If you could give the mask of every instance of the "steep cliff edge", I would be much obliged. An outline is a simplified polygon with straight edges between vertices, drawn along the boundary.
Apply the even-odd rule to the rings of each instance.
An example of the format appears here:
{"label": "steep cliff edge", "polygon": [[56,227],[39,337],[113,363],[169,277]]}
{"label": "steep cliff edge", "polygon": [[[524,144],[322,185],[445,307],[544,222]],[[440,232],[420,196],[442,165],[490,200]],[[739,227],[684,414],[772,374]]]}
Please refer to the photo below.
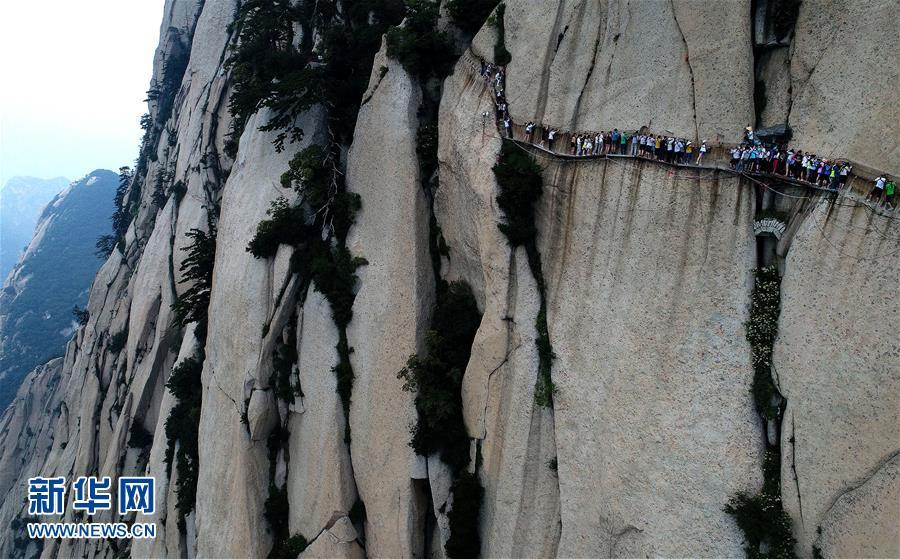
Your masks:
{"label": "steep cliff edge", "polygon": [[[655,0],[638,2],[615,1],[599,3],[561,1],[548,3],[508,2],[506,40],[512,59],[509,68],[509,100],[515,120],[542,122],[566,130],[637,129],[643,126],[692,138],[719,141],[736,141],[744,125],[753,120],[753,72],[749,32],[750,1],[744,0],[700,6],[691,1]],[[475,40],[476,53],[487,56],[492,46],[489,33]]]}
{"label": "steep cliff edge", "polygon": [[[368,82],[348,131],[332,103],[313,103],[276,130],[262,130],[280,107],[260,108],[239,128],[228,107],[237,81],[227,60],[242,26],[237,0],[168,1],[156,57],[149,129],[128,195],[129,225],[90,291],[88,323],[74,334],[64,357],[31,373],[2,421],[0,556],[32,557],[39,546],[23,537],[25,480],[31,475],[156,475],[158,513],[125,520],[154,521],[160,529],[155,540],[47,540],[42,556],[141,557],[444,557],[465,510],[487,557],[744,556],[745,535],[724,508],[734,494],[760,490],[764,449],[780,449],[780,489],[802,556],[890,555],[896,542],[896,426],[898,359],[880,336],[897,328],[898,222],[847,195],[836,199],[802,187],[766,184],[725,171],[687,168],[630,159],[563,160],[519,144],[506,144],[538,162],[543,192],[534,209],[535,245],[512,247],[498,225],[507,221],[494,168],[503,144],[491,119],[492,93],[478,74],[475,55],[490,59],[497,39],[497,24],[486,24],[446,78],[423,77],[380,51],[358,79]],[[506,3],[507,93],[516,121],[541,120],[564,129],[650,126],[692,137],[734,139],[754,118],[750,1],[703,7],[685,1],[533,4],[517,0]],[[469,460],[455,469],[438,454],[419,456],[409,444],[421,411],[398,375],[410,355],[425,352],[442,280],[470,285],[481,317],[458,393]],[[751,270],[772,260],[783,273],[780,325],[773,362],[784,423],[763,422],[754,407],[752,349],[745,335],[754,283]],[[281,174],[311,172],[293,157],[321,145],[329,194],[361,205],[343,239],[331,223],[302,239],[294,228],[258,255],[247,251],[263,224],[276,229],[278,208],[291,208],[289,227],[307,226],[310,176],[298,188]],[[191,288],[192,229],[214,236],[208,307],[184,322],[173,307]],[[423,129],[437,118],[437,174],[423,177]],[[303,49],[314,39],[302,22],[277,28]],[[472,478],[485,493],[479,502],[464,501],[458,481]],[[188,399],[165,386],[176,376],[197,385]],[[548,364],[544,328],[555,394],[535,396]],[[301,128],[303,138],[276,149],[279,131]],[[331,52],[322,47],[310,68],[329,68]],[[180,434],[166,427],[180,413],[192,420]],[[121,352],[108,349],[114,334],[128,332]],[[785,225],[774,234],[760,223],[776,217]],[[846,128],[853,137],[869,135],[868,123]],[[803,4],[794,34],[808,32]],[[798,127],[798,142],[821,141]]]}
{"label": "steep cliff edge", "polygon": [[773,355],[780,388],[787,400],[783,430],[782,490],[787,504],[798,525],[797,535],[802,547],[818,546],[826,556],[890,556],[898,552],[897,519],[900,481],[897,476],[898,444],[896,433],[900,418],[897,396],[900,385],[900,358],[889,333],[900,327],[900,314],[894,286],[900,281],[897,219],[872,215],[865,207],[838,204],[817,206],[799,226],[786,257],[781,333]]}
{"label": "steep cliff edge", "polygon": [[900,149],[895,140],[899,119],[900,92],[896,86],[900,73],[897,61],[900,56],[900,46],[889,38],[895,35],[897,17],[896,6],[890,0],[880,1],[854,0],[849,2],[805,3],[800,6],[790,58],[790,97],[788,123],[794,131],[798,148],[836,158],[847,157],[875,169],[895,175],[900,174]]}

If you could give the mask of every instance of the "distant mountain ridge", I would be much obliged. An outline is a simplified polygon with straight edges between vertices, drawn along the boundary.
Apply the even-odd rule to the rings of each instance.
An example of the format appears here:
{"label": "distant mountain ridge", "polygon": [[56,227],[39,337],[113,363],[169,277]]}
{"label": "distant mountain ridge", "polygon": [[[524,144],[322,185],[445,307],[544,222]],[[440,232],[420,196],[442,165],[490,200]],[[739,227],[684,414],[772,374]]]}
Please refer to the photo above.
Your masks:
{"label": "distant mountain ridge", "polygon": [[48,179],[20,176],[11,178],[0,187],[0,278],[5,278],[15,265],[32,236],[41,212],[49,201],[69,184],[69,179],[62,177]]}
{"label": "distant mountain ridge", "polygon": [[53,197],[40,215],[31,242],[7,278],[0,293],[0,409],[4,408],[14,396],[22,378],[29,370],[55,356],[61,355],[75,325],[72,314],[73,306],[85,306],[92,280],[103,261],[94,254],[96,238],[110,231],[110,219],[118,177],[111,171],[95,170]]}

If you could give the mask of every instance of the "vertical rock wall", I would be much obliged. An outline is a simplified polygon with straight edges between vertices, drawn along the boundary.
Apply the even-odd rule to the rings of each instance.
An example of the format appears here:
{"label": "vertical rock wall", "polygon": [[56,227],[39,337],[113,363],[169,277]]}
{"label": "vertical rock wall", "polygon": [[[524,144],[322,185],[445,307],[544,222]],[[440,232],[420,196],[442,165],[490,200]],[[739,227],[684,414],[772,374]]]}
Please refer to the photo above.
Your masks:
{"label": "vertical rock wall", "polygon": [[[435,212],[450,251],[445,267],[448,280],[462,279],[471,285],[483,314],[463,381],[464,417],[470,436],[474,437],[483,461],[479,469],[486,493],[481,516],[484,556],[491,557],[554,555],[559,537],[559,485],[550,463],[556,456],[552,411],[536,406],[532,394],[538,372],[534,325],[539,306],[536,286],[523,251],[512,252],[497,225],[500,215],[494,199],[497,186],[491,169],[501,146],[492,123],[479,117],[483,111],[492,111],[490,95],[462,60],[446,83],[441,105],[439,147],[441,185],[435,195]],[[448,498],[438,492],[434,499],[436,509]],[[432,482],[433,489],[444,484]]]}
{"label": "vertical rock wall", "polygon": [[557,358],[553,373],[560,390],[556,403],[563,530],[560,555],[582,556],[600,548],[606,555],[741,556],[743,537],[721,507],[734,492],[757,488],[762,450],[757,421],[750,399],[749,349],[743,329],[751,283],[749,271],[755,264],[755,242],[751,233],[752,189],[736,178],[707,171],[675,171],[653,164],[614,161],[580,165],[558,165],[549,167],[544,251],[549,287],[548,321]]}
{"label": "vertical rock wall", "polygon": [[[263,328],[275,312],[274,301],[286,278],[275,276],[273,261],[255,258],[244,249],[255,233],[257,223],[265,218],[271,202],[280,196],[294,196],[293,192],[280,187],[280,175],[286,169],[292,153],[286,150],[278,154],[271,145],[275,133],[258,132],[258,127],[267,122],[268,114],[264,110],[249,118],[233,168],[224,188],[217,240],[216,264],[209,309],[209,326],[203,375],[204,388],[199,437],[200,442],[197,517],[199,541],[198,550],[201,555],[265,557],[271,542],[263,511],[270,481],[266,439],[273,425],[261,427],[262,432],[251,438],[241,420],[246,386],[264,391],[270,390],[271,344],[267,348],[263,341],[281,334],[274,324],[266,337]],[[305,131],[304,146],[318,138],[321,119],[311,114],[300,123]],[[251,420],[251,430],[257,425]],[[272,406],[264,406],[267,413]]]}
{"label": "vertical rock wall", "polygon": [[[732,493],[758,485],[761,448],[757,422],[747,393],[749,354],[742,327],[751,285],[749,271],[755,264],[750,188],[733,178],[687,171],[674,174],[654,164],[540,161],[546,164],[546,194],[539,214],[544,272],[548,280],[550,334],[557,354],[553,377],[561,389],[555,408],[562,524],[560,555],[635,553],[696,554],[711,548],[724,555],[740,555],[743,538],[721,508]],[[486,310],[465,378],[464,399],[470,435],[484,439],[486,501],[483,525],[493,538],[484,549],[510,553],[492,524],[493,510],[503,510],[511,485],[520,491],[529,481],[511,482],[516,456],[528,456],[526,468],[545,450],[527,418],[513,419],[532,406],[533,398],[517,402],[515,416],[508,415],[509,398],[520,388],[533,394],[535,368],[533,323],[536,307],[520,314],[521,305],[510,307],[523,280],[510,284],[509,251],[495,224],[501,219],[493,198],[492,154],[498,151],[494,129],[483,132],[477,115],[490,105],[479,83],[461,71],[448,80],[442,107],[454,107],[441,118],[442,185],[436,200],[438,219],[450,247],[449,276],[459,275],[475,285]],[[540,529],[517,535],[518,542],[546,532],[549,543],[558,521],[549,513]],[[536,495],[534,490],[514,508],[540,514],[526,506]],[[527,550],[546,549],[539,540]],[[652,452],[653,441],[661,445],[658,456]],[[519,356],[524,350],[533,356],[523,362]],[[681,501],[682,513],[669,512]],[[552,497],[541,503],[552,510]],[[491,442],[502,432],[503,444]]]}
{"label": "vertical rock wall", "polygon": [[434,290],[428,247],[428,207],[421,184],[416,153],[417,112],[420,102],[419,88],[399,64],[381,54],[375,57],[370,84],[358,117],[353,145],[348,156],[347,188],[361,196],[362,208],[346,243],[353,254],[369,261],[358,272],[360,283],[354,306],[354,318],[347,331],[355,377],[350,415],[351,451],[356,482],[367,512],[366,534],[368,554],[375,557],[412,557],[421,554],[425,526],[418,525],[425,512],[418,509],[412,491],[415,465],[420,461],[409,446],[409,430],[415,419],[412,394],[403,392],[397,375],[409,356],[423,347],[424,327],[429,322]]}
{"label": "vertical rock wall", "polygon": [[290,509],[290,532],[302,534],[309,540],[317,536],[337,512],[345,513],[351,509],[357,497],[349,451],[344,439],[345,418],[332,369],[337,363],[337,355],[334,348],[338,341],[338,331],[332,319],[330,307],[322,294],[310,288],[303,303],[298,334],[298,369],[300,385],[303,395],[299,406],[290,416],[288,427],[290,434],[290,468],[286,471]]}
{"label": "vertical rock wall", "polygon": [[[67,440],[66,421],[68,410],[63,399],[65,392],[65,378],[62,374],[64,363],[62,358],[57,358],[35,369],[21,384],[15,399],[0,420],[0,464],[5,465],[0,470],[0,492],[4,503],[22,503],[27,501],[27,486],[21,482],[29,477],[41,475],[44,465],[54,460],[59,453],[59,441]],[[35,553],[38,549],[37,542],[30,542],[21,528],[17,529],[12,528],[20,514],[20,507],[4,506],[0,508],[0,524],[10,527],[0,539],[0,555],[12,557],[19,553]]]}
{"label": "vertical rock wall", "polygon": [[[513,120],[542,122],[567,130],[634,130],[646,125],[656,132],[666,131],[692,139],[736,141],[743,127],[753,121],[753,71],[750,44],[750,1],[742,0],[699,5],[692,1],[667,0],[576,2],[562,0],[557,2],[506,1],[506,44],[512,56],[507,79],[508,94]],[[475,52],[491,60],[494,34],[483,31],[475,41]]]}
{"label": "vertical rock wall", "polygon": [[840,201],[835,205],[820,203],[797,230],[786,257],[781,318],[774,360],[779,385],[788,402],[782,434],[782,493],[795,524],[801,554],[809,558],[814,544],[828,557],[896,556],[900,535],[897,494],[900,490],[897,468],[900,445],[897,428],[900,423],[900,358],[894,336],[900,327],[900,306],[895,288],[900,282],[900,226],[894,218],[874,215],[868,208]]}
{"label": "vertical rock wall", "polygon": [[896,141],[900,128],[900,90],[897,86],[900,75],[900,44],[896,41],[898,20],[896,3],[891,0],[850,0],[839,2],[803,2],[800,7],[791,57],[791,102],[788,122],[794,130],[796,147],[825,157],[848,158],[870,167],[900,175],[900,149]]}

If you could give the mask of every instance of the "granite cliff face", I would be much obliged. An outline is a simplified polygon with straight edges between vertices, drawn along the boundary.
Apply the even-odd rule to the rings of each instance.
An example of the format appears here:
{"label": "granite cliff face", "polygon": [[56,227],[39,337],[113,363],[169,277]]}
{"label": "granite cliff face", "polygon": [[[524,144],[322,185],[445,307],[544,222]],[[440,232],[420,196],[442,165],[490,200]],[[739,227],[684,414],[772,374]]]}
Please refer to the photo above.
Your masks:
{"label": "granite cliff face", "polygon": [[[357,269],[349,324],[336,322],[332,286],[305,276],[305,245],[283,243],[266,259],[244,250],[275,199],[302,196],[280,184],[294,154],[310,145],[335,145],[332,106],[318,103],[296,117],[304,137],[280,152],[272,146],[278,132],[259,130],[274,114],[266,107],[248,118],[232,158],[229,153],[234,81],[226,62],[239,4],[233,0],[167,1],[153,82],[161,91],[150,107],[155,124],[128,195],[135,217],[91,289],[88,321],[71,339],[65,356],[32,372],[2,420],[0,556],[70,557],[266,557],[273,549],[292,557],[443,557],[464,504],[457,487],[461,475],[437,455],[419,456],[408,443],[419,410],[397,374],[411,354],[426,352],[440,280],[467,282],[482,315],[458,391],[473,473],[485,491],[475,520],[483,557],[743,557],[745,535],[723,508],[735,494],[760,490],[766,450],[777,448],[780,489],[801,557],[894,556],[897,551],[898,354],[883,333],[896,331],[900,225],[849,195],[835,199],[796,185],[765,185],[723,170],[682,168],[629,159],[564,160],[521,145],[539,162],[544,186],[534,214],[543,281],[538,281],[528,248],[512,248],[497,225],[505,220],[493,171],[503,140],[481,113],[493,111],[492,93],[472,66],[493,56],[499,26],[485,24],[438,89],[380,51],[375,57],[351,138],[336,151],[347,190],[362,202],[344,242],[350,254],[368,261]],[[819,79],[807,62],[822,23],[804,2],[790,35],[764,57],[753,31],[756,2],[538,2],[506,1],[507,95],[515,121],[539,120],[564,130],[648,127],[696,138],[736,142],[744,125],[755,120],[754,82],[760,74],[784,80]],[[125,475],[146,473],[158,479],[157,512],[158,537],[154,540],[30,542],[21,536],[26,478],[35,475]],[[835,136],[820,125],[844,109],[840,154],[877,170],[897,169],[896,148],[866,149],[876,120],[896,138],[898,121],[883,118],[895,105],[876,81],[831,72],[826,95],[789,86],[789,119],[800,147],[826,152]],[[751,269],[773,262],[783,273],[779,327],[772,360],[781,422],[763,421],[753,404],[751,348],[744,334],[754,285]],[[171,466],[166,423],[177,401],[165,382],[198,355],[201,361],[195,501],[179,508],[182,468]],[[191,229],[207,230],[217,229],[207,320],[181,325],[172,306],[191,285],[182,282]],[[547,324],[556,392],[549,407],[534,397],[541,372],[540,324]],[[437,125],[436,176],[425,173],[418,136],[431,118]],[[870,13],[858,2],[854,24],[867,29],[892,10],[886,2]],[[785,224],[777,238],[757,236],[755,223],[768,215]],[[875,65],[897,58],[888,45],[867,42]],[[841,87],[878,102],[839,107]],[[834,64],[852,65],[855,51],[828,48]],[[345,365],[354,377],[349,403],[342,396]],[[128,330],[122,351],[109,352],[112,335]],[[289,548],[284,535],[304,537],[310,545]],[[766,67],[779,55],[785,68]],[[184,432],[170,453],[185,446]]]}

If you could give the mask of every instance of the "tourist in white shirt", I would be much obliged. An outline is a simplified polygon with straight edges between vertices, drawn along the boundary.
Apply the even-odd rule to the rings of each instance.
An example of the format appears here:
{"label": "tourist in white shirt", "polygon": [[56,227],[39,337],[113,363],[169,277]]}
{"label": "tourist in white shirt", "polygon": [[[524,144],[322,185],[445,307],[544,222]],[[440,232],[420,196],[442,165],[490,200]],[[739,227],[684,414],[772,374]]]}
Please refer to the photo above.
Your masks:
{"label": "tourist in white shirt", "polygon": [[882,198],[886,181],[886,179],[883,175],[879,175],[875,180],[873,187],[870,191],[866,198],[867,201],[873,198],[876,201],[880,201]]}

